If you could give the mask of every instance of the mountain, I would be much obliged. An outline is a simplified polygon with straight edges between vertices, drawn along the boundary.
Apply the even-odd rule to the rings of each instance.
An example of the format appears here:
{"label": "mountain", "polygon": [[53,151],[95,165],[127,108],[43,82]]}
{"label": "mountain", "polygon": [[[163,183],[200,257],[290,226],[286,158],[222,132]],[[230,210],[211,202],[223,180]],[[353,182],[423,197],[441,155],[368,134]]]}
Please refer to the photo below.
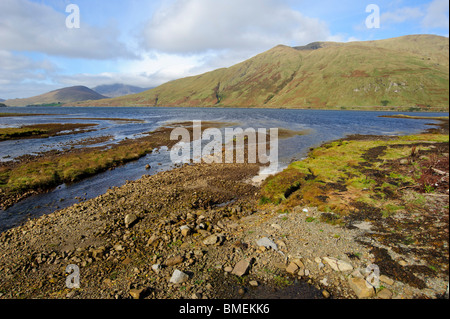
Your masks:
{"label": "mountain", "polygon": [[24,106],[33,105],[56,104],[60,104],[71,103],[80,101],[93,100],[105,99],[106,97],[84,86],[74,86],[56,90],[40,95],[28,98],[20,99],[16,99],[6,100],[4,103],[9,106]]}
{"label": "mountain", "polygon": [[4,102],[5,100],[0,98],[0,102]]}
{"label": "mountain", "polygon": [[110,85],[101,85],[91,89],[98,93],[107,97],[118,97],[133,94],[140,93],[145,91],[149,89],[147,88],[143,88],[129,85],[121,84],[114,84]]}
{"label": "mountain", "polygon": [[449,38],[432,35],[412,35],[397,38],[375,41],[342,43],[328,42],[317,42],[301,47],[291,47],[280,45],[268,51],[228,68],[223,68],[200,75],[172,81],[150,90],[137,94],[112,99],[85,102],[80,105],[101,106],[201,106],[274,107],[324,108],[388,106],[393,107],[405,107],[427,109],[448,109],[449,87]]}

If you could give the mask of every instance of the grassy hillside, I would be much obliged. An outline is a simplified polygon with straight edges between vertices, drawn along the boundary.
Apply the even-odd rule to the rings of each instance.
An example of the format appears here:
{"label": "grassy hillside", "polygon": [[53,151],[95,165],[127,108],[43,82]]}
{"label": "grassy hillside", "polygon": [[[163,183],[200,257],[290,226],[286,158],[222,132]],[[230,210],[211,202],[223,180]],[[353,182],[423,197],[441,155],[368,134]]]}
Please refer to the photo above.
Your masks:
{"label": "grassy hillside", "polygon": [[74,86],[53,91],[40,95],[33,97],[22,99],[13,99],[5,101],[4,103],[9,106],[18,106],[39,105],[60,104],[76,102],[80,101],[93,100],[97,100],[106,98],[106,97],[86,87],[82,86]]}
{"label": "grassy hillside", "polygon": [[143,88],[129,85],[121,84],[113,84],[111,85],[102,85],[92,88],[94,91],[106,97],[118,97],[133,94],[140,93],[149,89],[150,88]]}
{"label": "grassy hillside", "polygon": [[307,46],[294,48],[280,45],[270,50],[229,68],[220,69],[200,75],[169,82],[151,90],[142,93],[119,98],[83,103],[84,105],[101,106],[214,106],[331,108],[383,106],[396,108],[403,107],[427,110],[448,110],[449,60],[449,47],[448,38],[430,35],[417,35],[377,41],[344,43],[318,42]]}

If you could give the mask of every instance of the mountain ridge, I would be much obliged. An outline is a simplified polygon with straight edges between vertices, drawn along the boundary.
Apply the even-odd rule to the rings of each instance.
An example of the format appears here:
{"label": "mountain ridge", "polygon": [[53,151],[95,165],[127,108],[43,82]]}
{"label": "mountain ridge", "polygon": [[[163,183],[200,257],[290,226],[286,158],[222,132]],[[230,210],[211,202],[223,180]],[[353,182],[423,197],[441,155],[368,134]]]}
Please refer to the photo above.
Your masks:
{"label": "mountain ridge", "polygon": [[106,99],[106,97],[84,86],[73,86],[71,87],[67,87],[55,90],[39,95],[28,98],[18,99],[10,99],[3,102],[8,106],[24,106],[56,104],[63,104],[76,102],[89,100],[91,101],[93,100]]}
{"label": "mountain ridge", "polygon": [[91,89],[94,91],[104,96],[112,98],[117,97],[133,94],[140,93],[148,90],[152,88],[143,88],[135,86],[123,84],[124,83],[114,83],[116,84],[104,85],[100,85],[93,88]]}
{"label": "mountain ridge", "polygon": [[280,45],[244,61],[227,68],[222,68],[198,75],[171,81],[144,92],[111,99],[80,102],[73,104],[79,106],[141,106],[194,107],[256,107],[279,108],[351,108],[362,109],[383,107],[395,109],[400,107],[426,111],[448,110],[449,60],[449,47],[448,38],[434,35],[409,35],[396,38],[371,41],[359,41],[343,43],[333,42],[314,42],[305,46],[295,47]]}

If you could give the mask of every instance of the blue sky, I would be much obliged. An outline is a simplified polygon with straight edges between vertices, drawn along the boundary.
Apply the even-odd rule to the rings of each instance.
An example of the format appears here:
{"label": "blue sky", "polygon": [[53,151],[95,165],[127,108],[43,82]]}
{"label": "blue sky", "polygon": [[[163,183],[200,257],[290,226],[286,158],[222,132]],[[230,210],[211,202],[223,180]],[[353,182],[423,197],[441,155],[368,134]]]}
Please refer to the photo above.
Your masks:
{"label": "blue sky", "polygon": [[[154,0],[0,0],[0,99],[28,97],[66,86],[83,85],[90,87],[103,84],[123,83],[145,87],[152,87],[177,78],[198,74],[240,62],[279,44],[292,45],[303,45],[316,41],[337,41],[341,42],[375,40],[411,34],[434,34],[449,37],[449,6],[447,0],[339,0]],[[80,11],[80,28],[69,29],[66,25],[66,7],[70,4],[76,4]],[[366,20],[372,12],[366,12],[366,7],[374,3],[380,10],[380,28],[367,28]]]}

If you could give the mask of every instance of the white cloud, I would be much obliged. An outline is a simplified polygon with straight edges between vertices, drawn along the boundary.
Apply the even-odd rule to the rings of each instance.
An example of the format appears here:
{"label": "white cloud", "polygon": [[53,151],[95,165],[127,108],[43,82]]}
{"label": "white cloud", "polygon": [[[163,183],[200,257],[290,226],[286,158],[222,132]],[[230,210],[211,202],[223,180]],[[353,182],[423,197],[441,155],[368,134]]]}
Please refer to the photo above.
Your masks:
{"label": "white cloud", "polygon": [[318,19],[307,17],[275,0],[231,0],[221,1],[199,0],[177,0],[169,6],[157,10],[143,31],[143,44],[145,48],[172,53],[193,53],[204,52],[208,50],[222,50],[227,49],[260,51],[280,44],[295,45],[305,44],[314,41],[327,39],[330,35],[327,25]]}
{"label": "white cloud", "polygon": [[422,26],[428,28],[442,28],[449,29],[449,4],[448,0],[434,0],[428,7],[426,11],[426,15],[422,21]]}
{"label": "white cloud", "polygon": [[429,4],[415,7],[405,7],[399,8],[393,11],[384,12],[381,16],[381,22],[388,24],[399,24],[407,22],[415,22],[423,28],[427,29],[434,28],[440,28],[449,29],[449,5],[448,0],[432,0]]}
{"label": "white cloud", "polygon": [[109,26],[100,28],[83,24],[82,18],[80,29],[67,29],[66,24],[67,14],[61,13],[46,5],[25,0],[0,0],[0,41],[2,50],[39,52],[58,56],[93,59],[107,59],[119,57],[133,56],[118,39],[120,34],[116,28]]}
{"label": "white cloud", "polygon": [[409,20],[416,20],[422,18],[424,15],[423,11],[420,8],[416,7],[417,8],[411,7],[403,7],[391,12],[386,12],[381,15],[381,23],[389,23],[387,24],[394,23],[402,23]]}

